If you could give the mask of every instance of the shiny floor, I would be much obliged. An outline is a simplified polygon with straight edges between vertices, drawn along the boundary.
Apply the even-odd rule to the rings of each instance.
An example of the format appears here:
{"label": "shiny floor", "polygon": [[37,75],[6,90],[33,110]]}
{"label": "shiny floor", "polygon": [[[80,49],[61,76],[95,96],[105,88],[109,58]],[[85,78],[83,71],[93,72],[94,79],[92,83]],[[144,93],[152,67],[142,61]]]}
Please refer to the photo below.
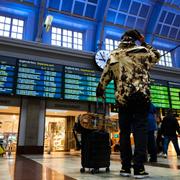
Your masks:
{"label": "shiny floor", "polygon": [[[132,177],[126,178],[120,177],[119,172],[121,166],[118,153],[113,153],[111,156],[111,161],[110,172],[108,173],[105,172],[105,169],[100,169],[100,173],[92,175],[89,171],[89,169],[83,174],[80,173],[81,164],[81,160],[79,152],[71,152],[69,153],[59,153],[39,155],[13,156],[15,155],[9,156],[0,157],[0,180],[94,180],[92,179],[99,180],[103,179],[108,180],[116,180],[120,179],[124,180],[129,179],[135,179]],[[150,177],[145,179],[156,180],[180,180],[180,159],[178,159],[174,153],[169,155],[167,159],[165,159],[159,156],[158,159],[158,163],[146,163],[145,167],[146,171],[150,173]]]}

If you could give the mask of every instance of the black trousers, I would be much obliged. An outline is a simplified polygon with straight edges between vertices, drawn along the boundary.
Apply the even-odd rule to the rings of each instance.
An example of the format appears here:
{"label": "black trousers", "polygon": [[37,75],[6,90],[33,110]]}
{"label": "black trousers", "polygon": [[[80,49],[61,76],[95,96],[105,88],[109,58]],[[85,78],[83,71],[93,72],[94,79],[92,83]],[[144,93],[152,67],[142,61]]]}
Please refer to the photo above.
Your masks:
{"label": "black trousers", "polygon": [[[132,106],[133,104],[131,103],[131,107],[127,106],[123,106],[119,108],[119,116],[120,136],[120,154],[123,168],[131,168],[131,162],[133,159],[134,169],[139,169],[144,168],[144,162],[146,161],[147,155],[147,147],[148,133],[148,129],[147,112],[149,107],[149,103],[138,105],[134,101],[134,109]],[[130,135],[132,131],[134,137],[135,149],[133,157],[132,155],[132,150],[131,148]],[[146,102],[145,100],[143,103]]]}

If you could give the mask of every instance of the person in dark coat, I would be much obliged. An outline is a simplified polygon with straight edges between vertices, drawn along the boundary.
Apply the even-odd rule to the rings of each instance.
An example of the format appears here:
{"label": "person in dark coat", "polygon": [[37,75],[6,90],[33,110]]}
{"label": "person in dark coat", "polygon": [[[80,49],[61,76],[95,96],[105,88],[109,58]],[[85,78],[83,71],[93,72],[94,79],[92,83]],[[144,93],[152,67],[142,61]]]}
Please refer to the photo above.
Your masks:
{"label": "person in dark coat", "polygon": [[157,148],[157,154],[162,155],[163,153],[163,146],[164,138],[162,136],[161,129],[162,121],[160,113],[160,111],[161,110],[157,109],[156,117],[157,125],[157,136],[156,140]]}
{"label": "person in dark coat", "polygon": [[166,116],[163,119],[161,127],[161,132],[164,137],[164,141],[163,148],[164,158],[167,158],[168,146],[170,142],[171,140],[173,144],[178,157],[180,157],[180,151],[178,143],[177,134],[177,133],[180,134],[180,127],[176,118],[173,116],[172,111],[173,110],[169,109]]}
{"label": "person in dark coat", "polygon": [[150,106],[147,119],[148,119],[148,154],[150,154],[150,157],[149,162],[157,162],[157,148],[156,144],[155,131],[157,130],[156,115],[156,108],[151,102]]}

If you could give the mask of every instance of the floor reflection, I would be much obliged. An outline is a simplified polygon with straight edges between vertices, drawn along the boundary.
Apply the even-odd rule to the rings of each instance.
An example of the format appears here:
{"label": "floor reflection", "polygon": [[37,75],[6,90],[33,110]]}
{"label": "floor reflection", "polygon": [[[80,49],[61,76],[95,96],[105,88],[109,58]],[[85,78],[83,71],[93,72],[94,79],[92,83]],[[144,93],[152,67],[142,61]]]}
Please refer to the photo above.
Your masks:
{"label": "floor reflection", "polygon": [[21,156],[17,156],[14,163],[9,163],[11,177],[13,177],[13,180],[76,180],[68,176],[66,176],[57,172],[34,161],[27,158]]}

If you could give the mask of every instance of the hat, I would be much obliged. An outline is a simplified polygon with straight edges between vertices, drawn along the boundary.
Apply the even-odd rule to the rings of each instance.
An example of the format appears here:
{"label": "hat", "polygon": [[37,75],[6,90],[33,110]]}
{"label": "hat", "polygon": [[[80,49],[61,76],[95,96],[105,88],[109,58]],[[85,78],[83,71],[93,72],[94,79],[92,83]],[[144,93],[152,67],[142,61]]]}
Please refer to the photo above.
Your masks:
{"label": "hat", "polygon": [[133,30],[129,30],[125,32],[121,38],[123,41],[123,39],[127,41],[129,40],[130,41],[134,41],[138,40],[143,36],[135,29],[131,29]]}

